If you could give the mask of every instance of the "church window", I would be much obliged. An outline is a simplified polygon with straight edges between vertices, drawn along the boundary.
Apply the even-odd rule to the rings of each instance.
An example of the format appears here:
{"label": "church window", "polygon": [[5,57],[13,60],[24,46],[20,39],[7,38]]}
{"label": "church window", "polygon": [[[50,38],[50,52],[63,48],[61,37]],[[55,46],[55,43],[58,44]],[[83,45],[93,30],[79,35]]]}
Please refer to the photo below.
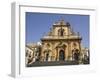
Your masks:
{"label": "church window", "polygon": [[58,30],[58,35],[60,36],[64,36],[64,28],[63,30],[62,28]]}

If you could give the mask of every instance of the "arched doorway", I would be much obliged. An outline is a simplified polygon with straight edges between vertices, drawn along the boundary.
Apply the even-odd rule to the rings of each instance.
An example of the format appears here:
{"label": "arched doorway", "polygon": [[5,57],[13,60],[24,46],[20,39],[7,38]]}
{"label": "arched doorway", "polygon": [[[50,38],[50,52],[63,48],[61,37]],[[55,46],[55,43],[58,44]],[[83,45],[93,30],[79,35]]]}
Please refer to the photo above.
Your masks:
{"label": "arched doorway", "polygon": [[60,50],[59,53],[59,61],[64,61],[65,59],[65,51],[64,50]]}
{"label": "arched doorway", "polygon": [[46,61],[48,61],[49,55],[47,52],[46,57]]}
{"label": "arched doorway", "polygon": [[72,54],[73,60],[78,61],[79,60],[79,56],[80,54],[78,49],[74,49],[73,51],[72,49]]}

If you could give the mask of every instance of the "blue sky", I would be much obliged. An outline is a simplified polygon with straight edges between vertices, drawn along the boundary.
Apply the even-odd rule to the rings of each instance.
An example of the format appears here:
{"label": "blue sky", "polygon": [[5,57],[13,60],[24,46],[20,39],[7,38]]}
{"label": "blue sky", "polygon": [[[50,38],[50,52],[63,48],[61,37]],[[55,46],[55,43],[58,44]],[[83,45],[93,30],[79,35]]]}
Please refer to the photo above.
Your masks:
{"label": "blue sky", "polygon": [[82,37],[82,44],[84,47],[88,47],[89,49],[89,15],[83,15],[67,14],[58,14],[44,13],[40,13],[26,12],[26,43],[29,43],[36,42],[40,41],[40,37],[41,39],[45,33],[49,32],[50,28],[52,28],[52,25],[53,23],[58,21],[62,19],[63,18],[65,22],[69,22],[71,25],[71,26],[75,32],[79,32]]}

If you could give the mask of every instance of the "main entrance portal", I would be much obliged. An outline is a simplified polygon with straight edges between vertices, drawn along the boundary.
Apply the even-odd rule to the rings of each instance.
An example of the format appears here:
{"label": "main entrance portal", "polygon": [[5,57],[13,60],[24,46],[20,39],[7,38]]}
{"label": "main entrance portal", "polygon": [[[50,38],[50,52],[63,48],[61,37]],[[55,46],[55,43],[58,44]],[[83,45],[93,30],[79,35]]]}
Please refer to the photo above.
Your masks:
{"label": "main entrance portal", "polygon": [[59,61],[64,61],[65,59],[65,51],[64,50],[60,50],[59,53]]}

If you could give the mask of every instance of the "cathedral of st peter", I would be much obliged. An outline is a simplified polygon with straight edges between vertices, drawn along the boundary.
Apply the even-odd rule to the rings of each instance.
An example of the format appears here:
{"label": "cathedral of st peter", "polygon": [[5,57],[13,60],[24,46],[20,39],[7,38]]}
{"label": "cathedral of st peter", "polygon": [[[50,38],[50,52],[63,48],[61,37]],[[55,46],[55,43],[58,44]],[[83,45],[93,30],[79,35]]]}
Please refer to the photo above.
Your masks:
{"label": "cathedral of st peter", "polygon": [[[41,62],[45,62],[48,61],[46,62],[61,61],[78,61],[82,60],[83,56],[84,58],[84,53],[82,52],[83,48],[82,49],[81,42],[82,38],[79,32],[75,33],[77,32],[74,32],[72,27],[70,23],[69,22],[65,22],[63,19],[59,21],[54,23],[50,29],[50,31],[45,35],[41,38],[40,37],[41,43],[42,44],[38,45],[32,44],[31,46],[27,45],[26,48],[26,52],[28,57],[28,55],[32,56],[29,58],[27,57],[27,63],[33,62],[31,63],[33,63],[37,61]],[[89,56],[88,51],[88,49],[86,53],[87,58],[87,60]],[[31,48],[31,53],[27,50],[30,50]]]}

